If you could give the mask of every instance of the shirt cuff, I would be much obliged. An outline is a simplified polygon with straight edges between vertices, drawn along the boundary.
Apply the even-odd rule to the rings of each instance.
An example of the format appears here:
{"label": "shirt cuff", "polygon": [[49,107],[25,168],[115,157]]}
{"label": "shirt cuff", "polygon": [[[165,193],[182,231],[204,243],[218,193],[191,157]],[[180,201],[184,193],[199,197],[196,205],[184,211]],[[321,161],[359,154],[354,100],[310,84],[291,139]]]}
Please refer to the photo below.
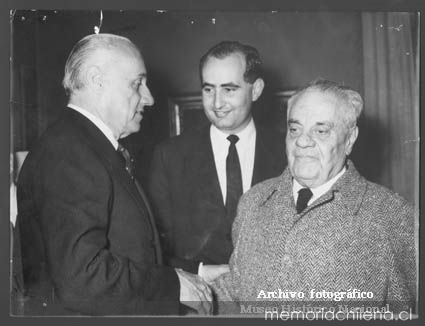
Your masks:
{"label": "shirt cuff", "polygon": [[198,268],[198,276],[202,277],[203,279],[203,262],[200,262]]}

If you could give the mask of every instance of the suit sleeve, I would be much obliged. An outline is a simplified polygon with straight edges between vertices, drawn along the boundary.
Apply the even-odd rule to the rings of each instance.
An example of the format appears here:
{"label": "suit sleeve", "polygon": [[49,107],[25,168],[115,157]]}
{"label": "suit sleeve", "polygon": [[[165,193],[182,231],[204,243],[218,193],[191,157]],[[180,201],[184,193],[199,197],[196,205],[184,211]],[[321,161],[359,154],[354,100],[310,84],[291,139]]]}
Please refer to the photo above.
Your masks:
{"label": "suit sleeve", "polygon": [[[152,264],[144,264],[142,260],[136,261],[112,251],[119,243],[109,243],[116,240],[108,235],[111,210],[114,200],[113,183],[110,175],[103,164],[91,150],[80,148],[67,148],[65,157],[54,152],[44,155],[38,165],[39,169],[38,180],[34,189],[34,195],[38,197],[40,216],[40,224],[46,245],[46,252],[52,279],[59,299],[67,308],[87,314],[155,314],[178,313],[179,283],[177,275],[173,269]],[[120,241],[131,241],[129,238]]]}
{"label": "suit sleeve", "polygon": [[174,226],[175,220],[173,213],[172,200],[170,190],[172,188],[169,184],[168,166],[167,163],[173,164],[172,159],[166,156],[166,152],[161,145],[155,149],[152,160],[150,177],[149,182],[149,196],[152,203],[155,215],[165,261],[167,265],[183,269],[189,272],[196,274],[198,273],[199,261],[190,260],[179,258],[174,255],[174,243],[180,240],[175,238]]}

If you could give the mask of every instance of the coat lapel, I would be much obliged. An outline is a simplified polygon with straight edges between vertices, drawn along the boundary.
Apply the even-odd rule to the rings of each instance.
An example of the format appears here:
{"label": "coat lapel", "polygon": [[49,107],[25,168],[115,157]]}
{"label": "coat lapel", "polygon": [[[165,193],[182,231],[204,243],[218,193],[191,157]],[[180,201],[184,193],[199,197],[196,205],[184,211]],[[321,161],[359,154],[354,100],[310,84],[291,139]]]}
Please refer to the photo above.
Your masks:
{"label": "coat lapel", "polygon": [[204,128],[201,132],[197,144],[193,147],[194,155],[186,163],[190,172],[192,171],[194,186],[192,189],[196,189],[197,193],[194,195],[204,202],[205,207],[222,207],[224,210],[224,204],[215,164],[209,132],[209,128]]}
{"label": "coat lapel", "polygon": [[143,213],[145,213],[145,209],[142,200],[134,183],[125,169],[119,155],[110,142],[106,137],[91,121],[81,114],[72,109],[67,108],[65,112],[65,119],[71,119],[78,125],[86,140],[89,147],[99,156],[101,161],[104,162],[111,174],[116,175],[118,179],[129,193]]}
{"label": "coat lapel", "polygon": [[115,150],[113,154],[109,158],[105,157],[109,162],[111,170],[111,173],[117,175],[118,179],[125,188],[130,194],[137,205],[144,215],[149,213],[146,206],[143,201],[141,194],[137,188],[135,183],[130,176],[123,166],[122,161]]}
{"label": "coat lapel", "polygon": [[361,177],[350,160],[347,160],[347,170],[334,184],[329,191],[328,191],[316,200],[303,211],[298,217],[301,217],[310,211],[335,199],[336,194],[340,193],[341,202],[344,204],[344,208],[347,209],[347,214],[351,215],[356,214],[361,205],[367,185],[366,180]]}
{"label": "coat lapel", "polygon": [[251,187],[260,182],[275,176],[273,173],[275,171],[282,171],[283,169],[282,163],[278,156],[279,154],[283,157],[284,148],[281,149],[282,153],[275,153],[270,150],[274,146],[270,146],[269,142],[277,142],[273,139],[267,139],[265,130],[260,127],[257,127],[255,150],[254,166]]}

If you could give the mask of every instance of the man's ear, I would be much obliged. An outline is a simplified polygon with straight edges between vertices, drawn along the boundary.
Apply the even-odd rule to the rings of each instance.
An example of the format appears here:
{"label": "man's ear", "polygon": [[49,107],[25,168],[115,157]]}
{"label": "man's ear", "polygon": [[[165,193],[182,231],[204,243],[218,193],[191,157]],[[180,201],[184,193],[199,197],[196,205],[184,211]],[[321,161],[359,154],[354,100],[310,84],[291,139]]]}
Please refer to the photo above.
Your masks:
{"label": "man's ear", "polygon": [[354,144],[358,136],[358,127],[356,126],[354,127],[349,129],[346,141],[345,149],[345,153],[347,157],[351,152]]}
{"label": "man's ear", "polygon": [[257,78],[253,84],[252,93],[252,101],[256,101],[260,96],[261,95],[264,88],[264,82],[262,78]]}
{"label": "man's ear", "polygon": [[94,65],[92,65],[86,69],[85,78],[85,84],[91,88],[94,89],[99,89],[103,87],[103,75],[101,70],[98,66]]}

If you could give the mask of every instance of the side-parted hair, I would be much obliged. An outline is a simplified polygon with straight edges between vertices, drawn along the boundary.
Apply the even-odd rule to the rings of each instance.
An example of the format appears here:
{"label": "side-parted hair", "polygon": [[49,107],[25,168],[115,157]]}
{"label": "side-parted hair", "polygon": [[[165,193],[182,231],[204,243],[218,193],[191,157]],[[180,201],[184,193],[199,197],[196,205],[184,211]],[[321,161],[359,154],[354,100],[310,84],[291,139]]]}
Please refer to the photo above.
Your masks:
{"label": "side-parted hair", "polygon": [[361,114],[363,107],[363,100],[361,96],[358,92],[347,86],[328,80],[319,78],[311,82],[306,86],[296,91],[296,92],[288,101],[288,113],[300,97],[307,92],[312,91],[317,91],[332,95],[343,103],[342,107],[345,111],[343,118],[345,124],[349,128],[355,127]]}
{"label": "side-parted hair", "polygon": [[250,84],[254,83],[256,79],[260,78],[262,74],[261,72],[262,66],[262,62],[258,50],[252,46],[243,44],[236,41],[222,41],[210,49],[201,57],[200,62],[199,69],[201,80],[202,82],[202,72],[203,68],[207,61],[211,58],[223,59],[232,54],[237,53],[242,54],[245,58],[246,64],[246,68],[244,74],[244,80]]}
{"label": "side-parted hair", "polygon": [[82,74],[86,69],[87,64],[93,59],[95,52],[102,49],[106,50],[123,49],[127,46],[128,48],[132,48],[138,51],[137,47],[128,39],[124,37],[112,34],[102,33],[104,34],[92,34],[83,38],[75,44],[70,53],[66,62],[64,76],[62,83],[66,93],[68,96],[76,90],[80,90],[86,85]]}

